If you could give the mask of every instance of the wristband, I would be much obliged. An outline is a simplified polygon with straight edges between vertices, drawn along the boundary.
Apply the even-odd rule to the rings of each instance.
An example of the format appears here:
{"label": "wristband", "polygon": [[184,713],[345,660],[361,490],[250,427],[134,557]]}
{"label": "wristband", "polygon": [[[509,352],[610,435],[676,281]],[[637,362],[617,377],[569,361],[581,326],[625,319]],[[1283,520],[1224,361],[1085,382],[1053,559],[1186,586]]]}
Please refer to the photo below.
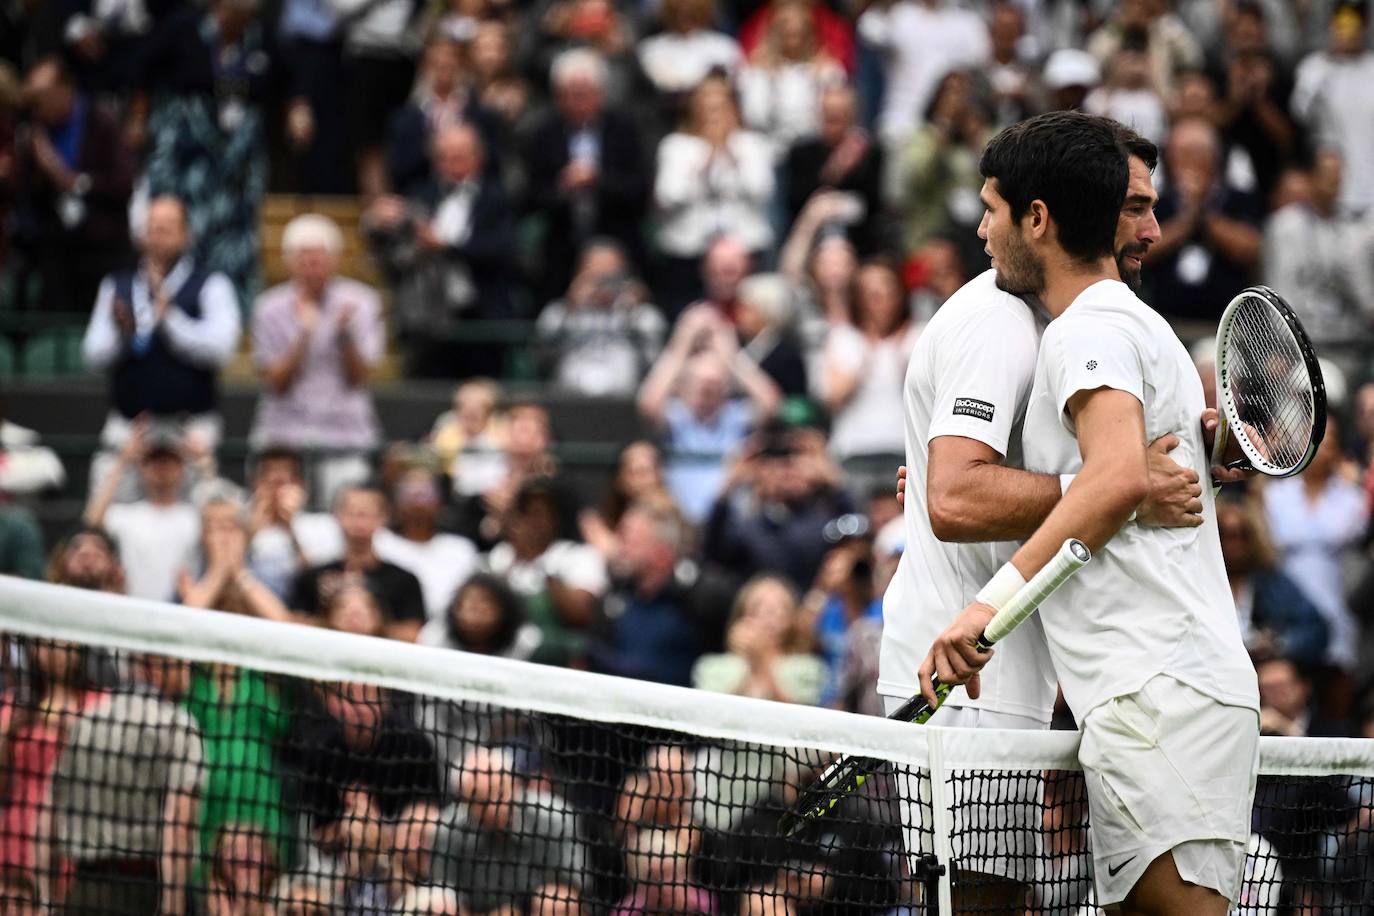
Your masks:
{"label": "wristband", "polygon": [[1076,479],[1076,474],[1061,474],[1059,476],[1061,492],[1061,496],[1066,495],[1072,483]]}
{"label": "wristband", "polygon": [[1026,584],[1026,580],[1011,562],[1006,562],[977,594],[974,600],[1000,611]]}

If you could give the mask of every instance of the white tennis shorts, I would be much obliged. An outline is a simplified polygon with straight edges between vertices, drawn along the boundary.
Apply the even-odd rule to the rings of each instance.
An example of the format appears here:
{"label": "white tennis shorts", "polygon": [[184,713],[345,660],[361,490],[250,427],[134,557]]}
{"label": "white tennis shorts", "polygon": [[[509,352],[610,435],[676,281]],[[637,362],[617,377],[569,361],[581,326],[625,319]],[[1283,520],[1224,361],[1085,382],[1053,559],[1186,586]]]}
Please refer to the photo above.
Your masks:
{"label": "white tennis shorts", "polygon": [[1239,900],[1250,826],[1258,760],[1258,716],[1254,710],[1222,704],[1167,675],[1157,675],[1136,693],[1112,699],[1090,712],[1084,721],[1079,755],[1087,787],[1095,890],[1100,907],[1122,902],[1153,860],[1171,850],[1180,876],[1187,882],[1215,889],[1234,903]]}
{"label": "white tennis shorts", "polygon": [[[961,774],[947,787],[951,805],[952,853],[958,871],[1005,878],[1024,883],[1035,882],[1041,858],[1042,784],[1040,771],[981,775]],[[912,858],[932,852],[928,809],[931,799],[924,779],[899,784],[905,849]],[[969,707],[944,706],[930,724],[958,728],[1046,730],[1050,724],[1032,717]],[[906,697],[883,696],[884,713],[891,714],[906,701]]]}

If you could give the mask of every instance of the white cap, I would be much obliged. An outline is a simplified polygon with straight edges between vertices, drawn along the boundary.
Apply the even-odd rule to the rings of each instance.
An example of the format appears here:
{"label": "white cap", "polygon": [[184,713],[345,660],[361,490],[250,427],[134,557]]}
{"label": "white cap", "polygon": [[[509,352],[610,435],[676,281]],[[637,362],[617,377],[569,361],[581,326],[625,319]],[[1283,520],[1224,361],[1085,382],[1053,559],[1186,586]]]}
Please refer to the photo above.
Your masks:
{"label": "white cap", "polygon": [[1100,81],[1100,69],[1097,59],[1091,54],[1085,51],[1074,49],[1061,49],[1054,52],[1047,61],[1043,73],[1043,80],[1046,87],[1051,90],[1056,90],[1074,86],[1091,87],[1097,86]]}

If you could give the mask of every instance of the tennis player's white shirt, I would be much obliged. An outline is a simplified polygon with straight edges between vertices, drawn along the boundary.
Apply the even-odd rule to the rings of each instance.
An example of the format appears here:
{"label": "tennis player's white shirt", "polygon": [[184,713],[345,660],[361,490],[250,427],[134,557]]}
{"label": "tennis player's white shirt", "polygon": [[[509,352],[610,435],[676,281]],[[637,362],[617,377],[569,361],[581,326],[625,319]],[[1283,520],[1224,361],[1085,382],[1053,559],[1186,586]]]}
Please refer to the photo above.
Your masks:
{"label": "tennis player's white shirt", "polygon": [[[1064,697],[1080,724],[1102,702],[1137,691],[1156,674],[1168,675],[1223,704],[1259,710],[1256,677],[1242,640],[1223,562],[1211,488],[1203,487],[1203,526],[1171,529],[1126,526],[1096,555],[1092,564],[1053,594],[1039,610]],[[1173,432],[1181,441],[1170,457],[1207,479],[1210,474],[1199,421],[1205,406],[1202,384],[1187,351],[1166,321],[1118,281],[1102,281],[1086,289],[1044,332],[1023,432],[1025,467],[1043,473],[1078,473],[1083,463],[1066,406],[1075,393],[1106,387],[1128,392],[1143,404],[1146,442]]]}
{"label": "tennis player's white shirt", "polygon": [[[904,432],[908,478],[904,515],[906,547],[884,599],[884,627],[880,653],[879,694],[904,700],[918,692],[917,673],[931,645],[1017,548],[1014,543],[953,544],[935,537],[929,520],[926,484],[930,441],[943,436],[960,436],[980,441],[1004,456],[1006,466],[1020,467],[1020,429],[1031,387],[1042,324],[1026,302],[997,288],[993,269],[967,283],[946,301],[926,325],[914,348],[904,381]],[[946,703],[1049,723],[1055,698],[1055,679],[1039,621],[1033,617],[998,646],[996,655],[982,673],[980,699],[970,700],[961,688],[953,692]],[[1010,727],[994,720],[994,727]]]}

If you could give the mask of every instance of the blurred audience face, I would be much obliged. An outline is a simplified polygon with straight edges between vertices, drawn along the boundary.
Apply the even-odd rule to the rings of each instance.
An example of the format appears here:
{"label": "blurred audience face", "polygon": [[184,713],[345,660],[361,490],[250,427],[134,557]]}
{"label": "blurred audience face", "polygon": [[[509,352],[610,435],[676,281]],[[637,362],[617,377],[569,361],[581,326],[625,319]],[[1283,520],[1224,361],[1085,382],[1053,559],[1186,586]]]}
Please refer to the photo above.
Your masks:
{"label": "blurred audience face", "polygon": [[770,39],[780,58],[792,61],[807,61],[815,54],[814,22],[809,7],[795,2],[775,7],[770,30]]}
{"label": "blurred audience face", "polygon": [[722,145],[740,126],[739,111],[729,82],[722,78],[708,77],[693,90],[688,102],[688,131],[717,145]]}
{"label": "blurred audience face", "polygon": [[59,684],[73,684],[82,670],[85,653],[80,645],[59,640],[45,639],[38,639],[31,642],[30,659],[35,669],[43,674],[47,682]]}
{"label": "blurred audience face", "polygon": [[779,578],[770,576],[761,578],[746,586],[739,599],[739,611],[734,627],[744,626],[747,630],[747,638],[754,640],[776,652],[788,650],[794,639],[798,610],[794,592],[788,584]]}
{"label": "blurred audience face", "polygon": [[140,464],[140,477],[149,499],[160,502],[165,502],[175,498],[179,492],[185,477],[184,461],[179,451],[173,447],[164,446],[151,449],[146,453]]}
{"label": "blurred audience face", "polygon": [[61,584],[97,591],[119,591],[122,580],[122,569],[117,555],[110,549],[109,542],[96,533],[83,532],[71,537],[57,559],[56,580]]}
{"label": "blurred audience face", "polygon": [[485,21],[480,23],[468,47],[469,60],[475,75],[480,82],[485,83],[505,74],[509,70],[511,54],[511,42],[509,33],[505,25],[496,21]]}
{"label": "blurred audience face", "polygon": [[1304,479],[1326,481],[1336,473],[1345,457],[1338,427],[1334,417],[1328,416],[1325,437],[1308,467],[1301,475]]}
{"label": "blurred audience face", "polygon": [[1311,173],[1310,183],[1312,203],[1319,212],[1325,215],[1334,214],[1342,185],[1344,166],[1343,160],[1339,152],[1329,149],[1324,149],[1317,153]]}
{"label": "blurred audience face", "polygon": [[1143,160],[1133,156],[1129,158],[1129,179],[1126,197],[1119,219],[1114,249],[1117,263],[1122,280],[1134,291],[1141,287],[1143,259],[1149,248],[1161,239],[1161,230],[1154,211],[1157,196],[1148,167]]}
{"label": "blurred audience face", "polygon": [[1227,18],[1225,38],[1229,50],[1233,56],[1251,54],[1262,54],[1268,50],[1267,29],[1262,10],[1257,6],[1235,6]]}
{"label": "blurred audience face", "polygon": [[620,457],[617,478],[618,488],[623,496],[632,501],[651,496],[662,491],[664,485],[659,452],[656,446],[646,441],[634,442],[625,448]]}
{"label": "blurred audience face", "polygon": [[434,165],[437,175],[447,183],[458,184],[478,176],[482,168],[484,157],[482,142],[476,130],[468,126],[456,126],[440,131],[434,141]]}
{"label": "blurred audience face", "polygon": [[493,382],[476,381],[462,384],[455,390],[453,402],[453,411],[465,436],[472,437],[480,435],[487,427],[496,409],[499,397],[498,390]]}
{"label": "blurred audience face", "polygon": [[614,561],[619,570],[632,579],[652,578],[670,573],[678,557],[679,545],[671,542],[665,536],[664,519],[657,510],[635,505],[630,507],[622,516],[617,532],[623,547]]}
{"label": "blurred audience face", "polygon": [[606,244],[593,244],[583,252],[577,272],[570,285],[568,300],[573,306],[609,308],[620,298],[628,267],[623,253],[617,246]]}
{"label": "blurred audience face", "polygon": [[462,75],[462,53],[457,43],[444,37],[433,41],[426,47],[422,65],[422,78],[427,88],[437,97],[446,98],[459,88]]}
{"label": "blurred audience face", "polygon": [[1310,206],[1313,200],[1311,177],[1308,172],[1299,168],[1290,166],[1281,172],[1272,196],[1271,209],[1275,210],[1291,204]]}
{"label": "blurred audience face", "polygon": [[1219,165],[1220,143],[1215,127],[1201,118],[1190,118],[1177,121],[1171,130],[1165,152],[1165,158],[1171,179],[1181,183],[1185,176],[1193,176],[1206,187],[1210,187],[1216,178]]}
{"label": "blurred audience face", "polygon": [[957,246],[953,242],[943,239],[935,239],[924,244],[918,253],[924,268],[925,277],[923,286],[942,302],[954,294],[966,281]]}
{"label": "blurred audience face", "polygon": [[495,832],[504,832],[509,828],[512,818],[516,776],[500,752],[489,748],[480,748],[471,752],[464,758],[458,778],[457,794],[462,801],[468,805],[474,818],[484,829]]}
{"label": "blurred audience face", "polygon": [[715,12],[713,0],[663,0],[660,17],[664,29],[669,32],[684,35],[710,27],[715,19]]}
{"label": "blurred audience face", "polygon": [[1190,71],[1177,76],[1175,83],[1175,118],[1202,117],[1212,117],[1217,101],[1217,90],[1212,78],[1202,71]]}
{"label": "blurred audience face", "polygon": [[524,404],[511,408],[508,413],[508,436],[507,451],[513,457],[526,460],[535,458],[546,453],[552,444],[552,434],[547,410],[537,405]]}
{"label": "blurred audience face", "polygon": [[515,550],[517,556],[526,559],[536,558],[543,555],[557,538],[560,525],[559,511],[551,494],[540,492],[529,496],[512,512],[507,525],[507,540]]}
{"label": "blurred audience face", "polygon": [[488,647],[499,631],[502,621],[503,609],[496,595],[480,584],[470,584],[460,589],[450,610],[455,628],[465,647]]}
{"label": "blurred audience face", "polygon": [[143,240],[143,249],[146,256],[156,264],[170,265],[180,258],[188,243],[188,230],[185,209],[180,200],[169,196],[161,196],[153,199],[148,205]]}
{"label": "blurred audience face", "polygon": [[855,313],[855,326],[867,333],[885,337],[894,333],[906,322],[907,310],[901,281],[894,271],[884,266],[869,264],[860,268],[856,278]]}
{"label": "blurred audience face", "polygon": [[1225,566],[1229,575],[1237,577],[1249,574],[1254,569],[1255,551],[1254,534],[1250,520],[1242,507],[1229,502],[1218,504],[1216,508],[1218,526]]}
{"label": "blurred audience face", "polygon": [[1339,56],[1356,56],[1364,52],[1366,21],[1365,17],[1349,7],[1337,7],[1335,14],[1331,17],[1328,29],[1329,46],[1332,53]]}
{"label": "blurred audience face", "polygon": [[38,916],[45,911],[40,905],[40,898],[37,882],[26,872],[16,869],[0,873],[0,916]]}
{"label": "blurred audience face", "polygon": [[730,372],[721,358],[715,352],[702,352],[691,357],[687,364],[682,385],[682,399],[695,418],[702,422],[714,417],[727,402],[730,391]]}
{"label": "blurred audience face", "polygon": [[575,73],[564,78],[554,89],[554,98],[556,106],[565,119],[572,124],[580,126],[588,124],[600,117],[605,105],[605,88],[596,80],[586,74]]}
{"label": "blurred audience face", "polygon": [[847,86],[832,86],[822,91],[819,104],[820,110],[820,136],[827,145],[833,146],[839,143],[851,129],[857,125],[857,100],[854,90]]}
{"label": "blurred audience face", "polygon": [[858,259],[853,245],[841,235],[832,235],[823,239],[818,243],[811,260],[811,270],[812,278],[817,287],[822,290],[847,289],[851,287],[858,268]]}
{"label": "blurred audience face", "polygon": [[752,265],[752,255],[742,244],[730,237],[722,237],[713,242],[708,249],[702,261],[703,280],[707,299],[717,303],[729,303],[735,300],[739,285],[750,272]]}
{"label": "blurred audience face", "polygon": [[1367,449],[1374,448],[1374,382],[1364,383],[1357,391],[1354,401],[1354,415],[1353,420],[1355,431]]}
{"label": "blurred audience face", "polygon": [[330,597],[326,606],[325,623],[331,630],[375,637],[383,632],[384,620],[377,598],[363,585],[345,585]]}
{"label": "blurred audience face", "polygon": [[322,290],[333,277],[337,268],[337,258],[329,249],[322,245],[311,245],[298,248],[291,254],[288,265],[293,279],[299,284],[310,290]]}
{"label": "blurred audience face", "polygon": [[404,531],[419,527],[435,528],[443,504],[438,483],[433,474],[425,469],[413,469],[402,476],[394,491],[394,508],[397,527]]}
{"label": "blurred audience face", "polygon": [[1024,32],[1024,18],[1019,8],[1008,2],[1000,2],[994,7],[989,33],[995,60],[1005,63],[1014,60],[1017,55],[1017,46]]}
{"label": "blurred audience face", "polygon": [[295,883],[282,892],[277,911],[278,916],[331,916],[332,910],[329,896],[322,890],[312,884],[302,883]]}
{"label": "blurred audience face", "polygon": [[283,455],[272,455],[260,458],[255,465],[253,486],[255,490],[273,491],[285,486],[300,485],[303,481],[300,459]]}
{"label": "blurred audience face", "polygon": [[1307,712],[1311,688],[1293,663],[1285,659],[1269,659],[1258,664],[1257,673],[1261,705],[1273,708],[1288,719],[1296,719]]}
{"label": "blurred audience face", "polygon": [[39,62],[30,72],[23,86],[22,99],[37,122],[47,127],[55,127],[65,124],[71,115],[76,98],[75,87],[61,65],[52,59]]}
{"label": "blurred audience face", "polygon": [[136,662],[140,679],[164,698],[178,700],[186,694],[190,685],[191,663],[187,660],[150,654],[144,654]]}
{"label": "blurred audience face", "polygon": [[382,495],[375,490],[354,487],[346,490],[338,497],[335,514],[346,543],[353,547],[370,545],[373,535],[385,525],[387,520],[386,506]]}

